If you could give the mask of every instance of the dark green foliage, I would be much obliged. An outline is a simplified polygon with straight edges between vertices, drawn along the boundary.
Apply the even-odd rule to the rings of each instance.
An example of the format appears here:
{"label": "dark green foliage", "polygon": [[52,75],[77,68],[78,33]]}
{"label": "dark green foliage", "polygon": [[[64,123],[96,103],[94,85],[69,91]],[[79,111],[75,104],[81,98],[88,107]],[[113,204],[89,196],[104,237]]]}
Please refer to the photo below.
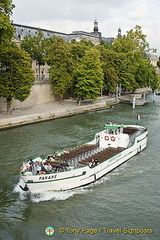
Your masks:
{"label": "dark green foliage", "polygon": [[46,57],[46,61],[49,65],[50,67],[49,71],[50,75],[50,81],[53,87],[54,91],[59,97],[60,101],[62,101],[62,99],[67,90],[72,86],[73,79],[72,76],[73,64],[72,57],[69,46],[63,39],[55,37],[52,42],[51,46],[49,46],[46,50],[47,55]]}
{"label": "dark green foliage", "polygon": [[13,37],[14,29],[12,25],[11,26],[10,16],[12,13],[12,9],[15,7],[11,0],[1,0],[0,3],[0,42],[1,48],[3,43],[4,45],[11,41],[12,37]]}
{"label": "dark green foliage", "polygon": [[45,64],[45,51],[44,39],[42,31],[39,28],[37,35],[33,37],[29,35],[25,37],[23,41],[21,43],[21,48],[28,52],[33,62],[34,59],[37,63],[39,67],[39,79],[40,77],[40,66]]}
{"label": "dark green foliage", "polygon": [[0,72],[0,96],[6,99],[8,106],[7,105],[8,114],[10,110],[10,106],[13,98],[19,100],[19,101],[23,101],[29,96],[30,92],[30,90],[34,81],[34,75],[32,69],[31,71],[30,59],[27,53],[14,44],[11,44],[7,46],[0,52],[1,65]]}
{"label": "dark green foliage", "polygon": [[23,101],[29,96],[31,87],[34,80],[34,75],[32,69],[31,71],[30,59],[27,53],[23,50],[13,43],[11,41],[13,37],[14,29],[11,23],[10,17],[12,13],[12,9],[15,7],[12,3],[12,0],[1,0],[0,5],[0,96],[6,99],[7,105],[7,113],[10,113],[10,108],[13,98],[14,98],[20,101]]}
{"label": "dark green foliage", "polygon": [[88,50],[87,50],[84,56],[81,60],[77,68],[75,69],[74,74],[76,81],[76,88],[75,90],[77,95],[79,99],[85,98],[90,99],[96,99],[100,93],[101,87],[102,86],[103,74],[101,66],[100,57],[100,51],[93,48],[92,48]]}

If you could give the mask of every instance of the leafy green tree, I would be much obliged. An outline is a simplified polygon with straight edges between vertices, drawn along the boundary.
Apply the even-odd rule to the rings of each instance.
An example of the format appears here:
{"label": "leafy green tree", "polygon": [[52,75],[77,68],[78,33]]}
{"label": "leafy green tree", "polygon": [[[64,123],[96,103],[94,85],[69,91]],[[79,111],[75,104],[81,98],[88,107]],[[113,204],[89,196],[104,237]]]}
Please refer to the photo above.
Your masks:
{"label": "leafy green tree", "polygon": [[157,67],[160,68],[160,56],[159,59],[157,62]]}
{"label": "leafy green tree", "polygon": [[[156,74],[155,70],[149,62],[150,61],[148,56],[150,56],[149,52],[150,52],[149,44],[146,40],[146,36],[145,33],[144,35],[140,26],[136,26],[135,28],[128,31],[126,36],[122,36],[115,40],[112,46],[112,49],[118,53],[117,64],[117,74],[119,78],[119,82],[121,83],[123,88],[130,90],[134,90],[139,87],[144,87],[149,86],[149,83],[153,83],[152,80],[153,78],[156,82],[158,78],[152,75]],[[152,73],[155,72],[154,74]]]}
{"label": "leafy green tree", "polygon": [[135,65],[135,63],[131,56],[128,54],[123,53],[119,53],[117,56],[116,61],[116,71],[118,78],[118,82],[119,86],[121,84],[122,89],[126,90],[126,89],[130,91],[134,91],[138,86],[138,85],[135,79],[135,73],[137,65]]}
{"label": "leafy green tree", "polygon": [[14,29],[12,25],[11,24],[10,16],[12,15],[12,11],[15,6],[12,2],[11,0],[1,0],[0,3],[0,51],[2,46],[2,50],[3,48],[2,44],[6,44],[11,41],[12,37],[13,37]]}
{"label": "leafy green tree", "polygon": [[46,56],[46,61],[50,67],[49,71],[50,75],[50,81],[53,87],[54,92],[59,96],[59,98],[60,102],[61,102],[64,95],[68,89],[72,86],[73,82],[72,71],[73,67],[72,54],[71,55],[69,44],[67,43],[61,38],[54,37],[52,45],[47,48],[46,50],[47,58]]}
{"label": "leafy green tree", "polygon": [[20,101],[24,101],[29,95],[30,94],[30,90],[34,81],[34,75],[30,65],[30,60],[29,56],[25,51],[21,49],[16,45],[12,43],[3,49],[4,50],[0,52],[1,65],[0,72],[0,96],[6,99],[7,105],[7,109],[6,113],[9,114],[10,112],[10,107],[12,103],[12,98],[16,99]]}
{"label": "leafy green tree", "polygon": [[150,76],[151,66],[149,62],[147,61],[149,60],[144,59],[140,59],[137,64],[137,68],[135,73],[135,77],[137,84],[138,82],[139,87],[145,87],[149,86]]}
{"label": "leafy green tree", "polygon": [[75,40],[73,40],[70,44],[70,50],[72,54],[72,57],[75,62],[76,63],[78,64],[80,60],[85,54],[86,50],[88,50],[94,45],[91,45],[89,41],[88,45],[86,40],[82,40],[79,42],[78,42]]}
{"label": "leafy green tree", "polygon": [[143,34],[142,29],[141,27],[137,25],[134,29],[132,29],[129,31],[127,31],[127,35],[125,37],[125,35],[116,39],[113,44],[111,48],[117,52],[124,53],[132,53],[133,56],[142,57],[146,56],[146,51],[147,53],[150,49],[149,48],[149,44],[146,40],[146,36],[147,35]]}
{"label": "leafy green tree", "polygon": [[150,86],[152,90],[152,92],[153,92],[158,89],[160,88],[160,76],[156,73],[156,69],[155,68],[151,63],[149,68],[148,75],[148,85],[146,86]]}
{"label": "leafy green tree", "polygon": [[118,78],[116,70],[116,62],[115,64],[117,57],[118,53],[117,53],[109,48],[108,45],[104,44],[100,44],[102,45],[97,45],[96,48],[100,50],[101,55],[100,56],[100,60],[101,60],[104,77],[103,80],[103,91],[107,93],[110,93],[115,92],[115,89],[118,83]]}
{"label": "leafy green tree", "polygon": [[102,84],[103,77],[103,73],[100,60],[100,54],[99,50],[92,48],[88,50],[87,50],[84,57],[82,58],[77,68],[75,69],[74,74],[74,75],[76,79],[76,92],[77,96],[79,99],[79,106],[81,103],[81,99],[85,98],[90,99],[96,99],[100,93],[101,88]]}
{"label": "leafy green tree", "polygon": [[40,66],[45,64],[45,50],[44,37],[42,31],[39,29],[36,36],[27,35],[21,43],[21,48],[28,52],[33,62],[35,60],[37,63],[39,67],[38,70],[38,75],[40,80]]}

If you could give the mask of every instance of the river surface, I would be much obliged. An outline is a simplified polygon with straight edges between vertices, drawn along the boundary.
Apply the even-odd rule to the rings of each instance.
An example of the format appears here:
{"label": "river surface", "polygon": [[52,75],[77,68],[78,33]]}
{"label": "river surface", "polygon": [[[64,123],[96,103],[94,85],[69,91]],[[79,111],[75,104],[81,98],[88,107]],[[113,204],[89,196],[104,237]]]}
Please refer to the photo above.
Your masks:
{"label": "river surface", "polygon": [[[155,102],[152,101],[152,95],[147,95],[149,104],[145,106],[141,106],[134,109],[128,104],[120,104],[110,109],[64,118],[49,121],[0,131],[0,235],[0,239],[9,240],[73,240],[108,240],[156,240],[160,239],[160,134],[160,96],[155,96]],[[52,192],[39,195],[29,195],[19,189],[19,169],[23,160],[40,156],[46,156],[60,149],[69,148],[83,143],[93,139],[95,133],[103,129],[104,124],[108,122],[112,122],[120,124],[137,124],[147,126],[149,130],[148,143],[147,148],[141,153],[137,155],[110,173],[94,184],[74,190],[63,192]],[[54,229],[54,234],[50,231],[48,236],[45,232],[46,228],[50,226]],[[135,116],[138,114],[142,115],[141,120],[137,121]]]}

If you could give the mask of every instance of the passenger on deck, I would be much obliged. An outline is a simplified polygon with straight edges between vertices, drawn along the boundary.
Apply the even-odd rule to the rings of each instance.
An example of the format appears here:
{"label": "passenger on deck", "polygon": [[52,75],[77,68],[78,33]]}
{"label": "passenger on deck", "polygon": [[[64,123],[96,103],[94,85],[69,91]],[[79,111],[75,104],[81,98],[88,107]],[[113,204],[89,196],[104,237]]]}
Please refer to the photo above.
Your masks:
{"label": "passenger on deck", "polygon": [[23,175],[25,171],[26,170],[22,168],[24,167],[20,167],[20,171]]}
{"label": "passenger on deck", "polygon": [[43,163],[41,163],[41,171],[47,172],[46,171],[46,170]]}
{"label": "passenger on deck", "polygon": [[25,167],[25,172],[31,172],[32,171],[32,167],[29,161],[28,162]]}
{"label": "passenger on deck", "polygon": [[37,175],[40,171],[41,173],[41,165],[42,164],[38,163],[37,168]]}
{"label": "passenger on deck", "polygon": [[52,167],[50,163],[47,163],[49,164],[44,165],[46,172],[51,172],[52,171]]}
{"label": "passenger on deck", "polygon": [[59,172],[60,168],[61,167],[57,166],[56,165],[55,172]]}
{"label": "passenger on deck", "polygon": [[89,162],[89,166],[91,169],[92,165],[92,162]]}
{"label": "passenger on deck", "polygon": [[92,166],[95,166],[95,160],[93,158],[92,160],[91,163],[92,161]]}
{"label": "passenger on deck", "polygon": [[48,155],[47,160],[51,161],[55,161],[55,157],[51,155]]}
{"label": "passenger on deck", "polygon": [[35,162],[31,159],[29,159],[28,163],[30,166],[30,170],[34,175],[36,173],[36,169]]}
{"label": "passenger on deck", "polygon": [[89,161],[89,167],[93,167],[93,166],[97,165],[97,161],[96,163],[94,159],[92,159],[90,163]]}
{"label": "passenger on deck", "polygon": [[62,165],[64,169],[66,169],[70,166],[69,165],[65,160]]}
{"label": "passenger on deck", "polygon": [[98,159],[95,159],[94,161],[96,166],[98,163]]}
{"label": "passenger on deck", "polygon": [[29,163],[30,165],[34,165],[34,161],[31,159],[29,159]]}

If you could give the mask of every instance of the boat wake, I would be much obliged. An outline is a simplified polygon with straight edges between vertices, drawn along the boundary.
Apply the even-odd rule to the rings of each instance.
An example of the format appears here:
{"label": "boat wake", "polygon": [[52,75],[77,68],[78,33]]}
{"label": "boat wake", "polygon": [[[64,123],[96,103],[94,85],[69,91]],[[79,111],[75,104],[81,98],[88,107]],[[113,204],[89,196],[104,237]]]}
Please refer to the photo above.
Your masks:
{"label": "boat wake", "polygon": [[19,195],[20,200],[24,200],[28,198],[33,202],[39,202],[52,200],[55,201],[65,200],[74,196],[74,195],[81,194],[85,194],[91,192],[92,192],[94,187],[111,178],[108,176],[104,176],[104,177],[94,183],[92,183],[86,186],[71,190],[63,191],[46,191],[41,193],[31,194],[28,192],[22,190],[20,186],[21,184],[22,186],[22,180],[20,179],[18,183],[15,186],[13,192],[18,193]]}
{"label": "boat wake", "polygon": [[76,194],[84,194],[89,191],[92,191],[90,190],[83,189],[79,189],[77,190],[60,191],[57,192],[53,191],[49,191],[37,194],[31,194],[31,201],[34,202],[49,201],[49,200],[56,201],[60,201],[65,200],[72,197]]}
{"label": "boat wake", "polygon": [[23,187],[24,182],[23,184],[23,180],[20,179],[18,183],[14,186],[13,192],[16,193],[18,193],[20,198],[20,200],[26,200],[24,199],[28,198],[29,195],[28,192],[22,190],[22,188],[20,186],[22,185]]}

